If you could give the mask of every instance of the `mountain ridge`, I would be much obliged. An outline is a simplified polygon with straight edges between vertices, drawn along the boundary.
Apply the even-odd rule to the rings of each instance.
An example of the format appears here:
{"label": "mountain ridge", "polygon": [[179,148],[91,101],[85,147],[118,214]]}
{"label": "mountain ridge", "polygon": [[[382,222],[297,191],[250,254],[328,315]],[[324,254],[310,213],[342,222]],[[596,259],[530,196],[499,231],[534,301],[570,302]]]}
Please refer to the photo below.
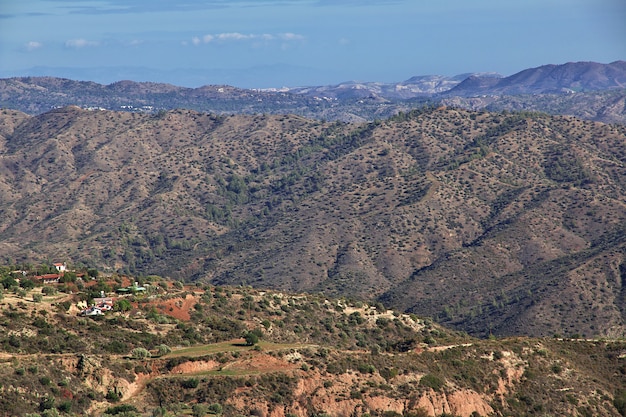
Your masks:
{"label": "mountain ridge", "polygon": [[164,275],[228,285],[245,285],[370,299],[379,297],[389,305],[430,317],[477,335],[502,334],[550,335],[555,333],[618,336],[625,332],[623,298],[625,196],[626,134],[625,127],[531,113],[491,113],[433,106],[362,125],[319,121],[291,115],[217,115],[181,110],[150,114],[85,110],[68,106],[34,117],[10,110],[0,110],[0,239],[4,256],[17,259],[65,258],[111,271]]}
{"label": "mountain ridge", "polygon": [[471,76],[447,92],[450,95],[468,96],[475,95],[505,95],[566,93],[605,90],[612,89],[622,89],[626,87],[626,61],[617,61],[607,64],[601,64],[593,62],[574,62],[558,65],[551,64],[524,70],[510,76],[498,79],[476,76]]}
{"label": "mountain ridge", "polygon": [[0,79],[0,107],[11,108],[33,114],[45,112],[53,108],[73,105],[88,108],[154,113],[159,111],[183,108],[219,114],[292,114],[323,120],[340,120],[346,122],[361,122],[387,118],[395,114],[430,104],[439,103],[476,110],[486,109],[493,111],[511,110],[515,111],[526,110],[567,115],[609,123],[626,123],[626,62],[617,61],[610,64],[583,62],[544,66],[528,69],[508,77],[490,73],[463,74],[451,77],[437,75],[412,77],[400,83],[360,82],[352,81],[333,85],[289,88],[243,89],[225,85],[206,85],[197,88],[181,87],[170,84],[147,82],[121,81],[103,85],[88,81],[75,81],[50,77],[27,77]]}

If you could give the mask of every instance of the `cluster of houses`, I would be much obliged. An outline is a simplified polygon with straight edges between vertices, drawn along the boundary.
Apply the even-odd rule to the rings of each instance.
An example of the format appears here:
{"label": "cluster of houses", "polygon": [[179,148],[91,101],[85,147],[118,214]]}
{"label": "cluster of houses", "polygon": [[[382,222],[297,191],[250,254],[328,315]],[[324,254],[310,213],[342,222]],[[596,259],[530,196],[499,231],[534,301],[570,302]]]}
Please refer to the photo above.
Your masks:
{"label": "cluster of houses", "polygon": [[[58,273],[45,274],[43,275],[38,275],[34,277],[36,281],[42,284],[48,284],[59,283],[61,278],[65,273],[67,271],[67,267],[65,263],[54,263],[53,265]],[[77,274],[77,277],[82,275],[84,274]]]}
{"label": "cluster of houses", "polygon": [[[89,307],[85,302],[80,314],[84,316],[99,316],[103,315],[107,312],[113,310],[115,299],[108,296],[102,291],[99,297],[93,299],[93,304]],[[60,283],[63,276],[69,271],[65,263],[53,263],[56,273],[52,273],[34,276],[34,280],[42,285],[51,284],[56,284]],[[116,291],[120,296],[141,293],[147,291],[147,287],[141,286],[137,281],[131,285],[116,289]],[[76,273],[77,279],[83,279],[85,274],[81,273]],[[26,271],[15,271],[15,272],[21,272],[26,277]]]}
{"label": "cluster of houses", "polygon": [[95,316],[104,315],[104,313],[113,309],[114,299],[105,296],[104,292],[101,292],[101,297],[94,298],[92,306],[86,308],[81,311],[81,315],[88,316]]}

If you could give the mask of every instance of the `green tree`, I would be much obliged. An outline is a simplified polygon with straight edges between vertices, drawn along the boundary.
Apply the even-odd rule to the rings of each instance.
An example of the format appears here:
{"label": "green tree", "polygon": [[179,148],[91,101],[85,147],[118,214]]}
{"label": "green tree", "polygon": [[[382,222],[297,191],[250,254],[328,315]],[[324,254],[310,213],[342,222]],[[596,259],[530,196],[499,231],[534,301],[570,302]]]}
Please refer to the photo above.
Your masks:
{"label": "green tree", "polygon": [[44,286],[42,289],[42,293],[45,295],[53,295],[57,293],[57,289],[51,286]]}
{"label": "green tree", "polygon": [[5,289],[9,289],[11,288],[18,287],[18,283],[17,282],[13,277],[9,276],[4,276],[0,282],[0,283]]}
{"label": "green tree", "polygon": [[74,282],[76,282],[77,278],[76,273],[75,273],[71,271],[67,271],[60,277],[59,281],[63,283]]}
{"label": "green tree", "polygon": [[26,290],[29,290],[34,288],[35,286],[35,282],[29,279],[24,279],[20,281],[20,287],[21,287]]}
{"label": "green tree", "polygon": [[122,312],[130,311],[132,309],[132,305],[131,304],[128,300],[124,299],[120,299],[115,303],[114,308],[115,311]]}
{"label": "green tree", "polygon": [[259,339],[258,335],[251,331],[249,332],[247,332],[244,337],[247,346],[252,346],[258,343]]}

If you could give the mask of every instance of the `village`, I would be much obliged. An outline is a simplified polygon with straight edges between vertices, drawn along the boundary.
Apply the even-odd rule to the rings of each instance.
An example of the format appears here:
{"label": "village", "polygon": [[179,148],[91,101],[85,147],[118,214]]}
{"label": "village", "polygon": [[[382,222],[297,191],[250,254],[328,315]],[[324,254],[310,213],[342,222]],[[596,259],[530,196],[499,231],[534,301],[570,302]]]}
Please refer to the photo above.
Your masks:
{"label": "village", "polygon": [[[41,265],[35,269],[22,269],[7,271],[3,271],[0,280],[0,300],[9,293],[14,293],[18,298],[27,299],[29,290],[33,302],[37,303],[41,301],[44,295],[56,295],[63,292],[69,296],[64,298],[66,304],[71,300],[68,310],[76,313],[81,316],[102,316],[109,312],[130,310],[130,303],[128,299],[135,296],[149,294],[153,295],[166,293],[167,283],[160,279],[156,282],[143,282],[148,280],[153,281],[158,277],[141,278],[135,280],[128,277],[115,275],[103,276],[95,269],[85,268],[78,269],[68,268],[67,263],[54,263],[50,265]],[[43,270],[47,273],[37,273]]]}

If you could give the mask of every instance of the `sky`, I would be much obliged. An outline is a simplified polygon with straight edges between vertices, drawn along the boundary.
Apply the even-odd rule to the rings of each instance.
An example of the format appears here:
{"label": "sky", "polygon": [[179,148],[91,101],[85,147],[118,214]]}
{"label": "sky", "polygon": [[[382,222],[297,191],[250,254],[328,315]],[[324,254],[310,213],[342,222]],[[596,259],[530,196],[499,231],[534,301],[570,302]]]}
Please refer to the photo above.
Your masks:
{"label": "sky", "polygon": [[349,81],[399,82],[418,75],[453,75],[478,72],[495,72],[507,76],[531,67],[578,61],[612,62],[626,59],[626,0],[261,0],[0,0],[0,77],[46,75],[108,83],[124,79],[170,83],[190,87],[212,84],[225,84],[246,88],[260,88],[326,85]]}

